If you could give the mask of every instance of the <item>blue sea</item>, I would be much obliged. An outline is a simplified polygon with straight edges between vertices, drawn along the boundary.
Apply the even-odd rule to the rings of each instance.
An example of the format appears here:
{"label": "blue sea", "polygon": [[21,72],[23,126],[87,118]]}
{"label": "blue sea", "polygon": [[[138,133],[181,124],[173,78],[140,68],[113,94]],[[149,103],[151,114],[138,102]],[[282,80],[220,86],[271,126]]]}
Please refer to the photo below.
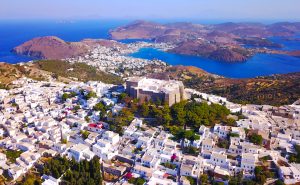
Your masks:
{"label": "blue sea", "polygon": [[56,36],[64,40],[69,41],[79,41],[86,38],[107,38],[109,30],[128,23],[128,21],[115,21],[101,20],[97,21],[93,20],[87,21],[53,21],[47,20],[49,21],[0,21],[0,61],[4,62],[13,63],[17,63],[31,60],[31,58],[24,56],[18,56],[11,52],[12,49],[17,46],[35,37],[48,36]]}
{"label": "blue sea", "polygon": [[[0,62],[16,63],[29,61],[33,59],[26,56],[20,56],[11,52],[12,49],[26,41],[35,37],[46,36],[50,35],[59,37],[64,40],[69,41],[79,41],[86,38],[108,38],[108,34],[109,30],[128,23],[131,21],[111,20],[92,20],[88,21],[18,21],[0,21]],[[247,78],[275,74],[281,74],[295,72],[300,72],[300,58],[282,55],[258,54],[251,58],[247,61],[242,63],[229,63],[211,60],[200,57],[189,56],[164,52],[151,48],[144,48],[130,56],[147,59],[160,59],[172,65],[182,65],[199,67],[208,72],[232,78]],[[270,38],[273,41],[284,45],[283,50],[300,50],[300,40],[288,40],[278,37]],[[124,40],[123,43],[129,43],[137,40]],[[298,34],[297,38],[300,38]]]}
{"label": "blue sea", "polygon": [[151,48],[143,48],[138,52],[130,55],[130,56],[139,58],[150,59],[159,59],[164,61],[172,65],[196,66],[203,69],[208,72],[219,75],[232,78],[248,78],[252,77],[269,75],[274,74],[283,74],[293,72],[300,72],[300,58],[282,55],[258,54],[248,60],[249,61],[238,63],[230,63],[217,61],[204,58],[200,57],[191,56],[168,53],[155,49]]}

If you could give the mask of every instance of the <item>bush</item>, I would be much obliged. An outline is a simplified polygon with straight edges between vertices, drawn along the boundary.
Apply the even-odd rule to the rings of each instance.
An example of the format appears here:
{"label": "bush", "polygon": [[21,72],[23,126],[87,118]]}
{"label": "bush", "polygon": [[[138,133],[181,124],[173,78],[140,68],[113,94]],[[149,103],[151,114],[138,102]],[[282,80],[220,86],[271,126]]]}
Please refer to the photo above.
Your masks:
{"label": "bush", "polygon": [[174,164],[167,162],[165,163],[161,163],[161,165],[165,167],[173,170],[177,168],[178,167]]}
{"label": "bush", "polygon": [[235,133],[230,133],[229,136],[232,137],[239,137],[239,134]]}
{"label": "bush", "polygon": [[289,162],[291,162],[300,163],[300,146],[298,145],[293,146],[295,147],[296,154],[291,154],[289,158]]}
{"label": "bush", "polygon": [[218,147],[228,149],[230,144],[228,140],[224,139],[219,139],[217,145]]}
{"label": "bush", "polygon": [[280,181],[282,180],[277,180],[276,182],[275,180],[275,185],[284,185],[284,182]]}
{"label": "bush", "polygon": [[[66,61],[60,60],[41,60],[34,63],[40,68],[40,69],[54,73],[55,77],[62,76],[62,77],[71,78],[76,78],[80,80],[81,81],[100,81],[105,83],[114,84],[120,84],[124,81],[121,78],[115,75],[112,75],[99,70],[95,67],[88,65],[84,63],[76,63],[72,64]],[[73,68],[73,70],[66,73],[67,69],[71,69],[69,68]]]}
{"label": "bush", "polygon": [[91,91],[90,92],[89,91],[85,97],[86,100],[88,100],[92,98],[97,98],[97,96],[95,92]]}
{"label": "bush", "polygon": [[190,183],[190,185],[197,185],[197,183],[196,179],[193,178],[189,176],[186,177],[187,179]]}
{"label": "bush", "polygon": [[250,142],[251,142],[257,145],[262,145],[263,139],[261,135],[254,133],[249,137]]}
{"label": "bush", "polygon": [[9,162],[14,163],[15,163],[17,158],[21,156],[20,155],[24,152],[17,150],[6,150],[5,152],[6,156],[9,161]]}
{"label": "bush", "polygon": [[183,150],[184,153],[196,156],[197,155],[199,154],[199,150],[195,147],[191,146],[187,147],[186,146]]}
{"label": "bush", "polygon": [[81,130],[80,132],[83,139],[87,139],[90,133],[88,131],[84,130],[85,131]]}
{"label": "bush", "polygon": [[138,177],[140,178],[131,178],[127,181],[130,183],[136,185],[142,185],[147,181],[145,179]]}
{"label": "bush", "polygon": [[58,156],[52,159],[44,164],[44,167],[41,175],[43,174],[50,175],[56,178],[58,178],[62,176],[62,181],[65,184],[87,185],[85,184],[93,185],[97,185],[102,184],[102,177],[100,167],[99,158],[95,157],[91,160],[90,161],[84,160],[77,162],[75,160],[69,161],[67,158]]}

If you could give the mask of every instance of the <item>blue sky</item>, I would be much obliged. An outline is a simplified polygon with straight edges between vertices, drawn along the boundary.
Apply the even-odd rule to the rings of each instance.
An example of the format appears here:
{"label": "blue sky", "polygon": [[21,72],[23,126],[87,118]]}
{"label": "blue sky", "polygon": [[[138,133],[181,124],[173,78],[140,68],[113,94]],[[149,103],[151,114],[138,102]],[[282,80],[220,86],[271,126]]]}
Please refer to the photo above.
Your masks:
{"label": "blue sky", "polygon": [[1,0],[0,5],[0,19],[97,19],[101,18],[128,19],[187,19],[210,20],[279,20],[300,21],[300,0]]}

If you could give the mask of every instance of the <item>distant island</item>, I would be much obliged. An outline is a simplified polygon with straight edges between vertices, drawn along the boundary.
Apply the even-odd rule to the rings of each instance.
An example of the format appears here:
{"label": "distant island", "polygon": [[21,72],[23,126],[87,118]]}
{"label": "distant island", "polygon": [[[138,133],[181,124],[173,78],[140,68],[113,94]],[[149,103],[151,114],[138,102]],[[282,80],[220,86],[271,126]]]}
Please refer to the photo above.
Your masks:
{"label": "distant island", "polygon": [[166,50],[168,52],[187,55],[198,56],[219,61],[233,63],[246,61],[257,53],[283,54],[296,57],[300,56],[300,51],[285,51],[280,49],[284,46],[273,42],[268,38],[275,37],[283,37],[287,40],[291,40],[295,39],[293,36],[300,32],[300,23],[291,23],[285,22],[268,25],[257,23],[228,23],[209,25],[205,25],[182,22],[183,23],[176,23],[162,24],[144,21],[134,21],[133,23],[110,30],[109,35],[109,40],[86,39],[79,42],[68,42],[56,37],[51,36],[34,38],[14,48],[13,51],[18,54],[34,57],[40,59],[60,59],[78,56],[84,54],[98,44],[111,47],[125,45],[119,42],[113,41],[114,40],[120,41],[130,39],[145,39],[155,43],[168,43],[175,46]]}
{"label": "distant island", "polygon": [[125,47],[125,45],[115,41],[110,40],[94,39],[85,39],[79,42],[68,42],[61,39],[55,36],[48,36],[44,37],[38,37],[28,41],[12,49],[12,51],[20,55],[24,55],[33,57],[39,59],[62,59],[74,57],[82,55],[86,53],[90,50],[94,48],[95,46],[99,45],[107,47]]}
{"label": "distant island", "polygon": [[287,54],[294,56],[300,56],[295,52],[285,52],[277,50],[282,47],[282,46],[271,41],[267,38],[277,36],[289,38],[300,32],[300,23],[291,23],[285,22],[268,25],[257,23],[227,23],[211,25],[205,25],[189,23],[179,23],[161,24],[144,21],[136,21],[128,25],[120,27],[110,31],[110,38],[115,40],[132,39],[148,39],[154,42],[162,42],[175,44],[175,48],[168,50],[171,52],[182,54],[198,56],[226,62],[241,62],[245,61],[257,53]]}

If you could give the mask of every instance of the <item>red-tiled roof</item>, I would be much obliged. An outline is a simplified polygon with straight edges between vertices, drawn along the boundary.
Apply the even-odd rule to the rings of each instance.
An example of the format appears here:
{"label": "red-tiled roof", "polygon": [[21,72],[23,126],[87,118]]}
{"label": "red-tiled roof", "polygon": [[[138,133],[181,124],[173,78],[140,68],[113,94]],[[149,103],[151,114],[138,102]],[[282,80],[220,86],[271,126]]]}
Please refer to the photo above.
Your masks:
{"label": "red-tiled roof", "polygon": [[96,128],[100,128],[100,130],[103,126],[103,124],[99,124],[91,123],[87,126],[89,127]]}

